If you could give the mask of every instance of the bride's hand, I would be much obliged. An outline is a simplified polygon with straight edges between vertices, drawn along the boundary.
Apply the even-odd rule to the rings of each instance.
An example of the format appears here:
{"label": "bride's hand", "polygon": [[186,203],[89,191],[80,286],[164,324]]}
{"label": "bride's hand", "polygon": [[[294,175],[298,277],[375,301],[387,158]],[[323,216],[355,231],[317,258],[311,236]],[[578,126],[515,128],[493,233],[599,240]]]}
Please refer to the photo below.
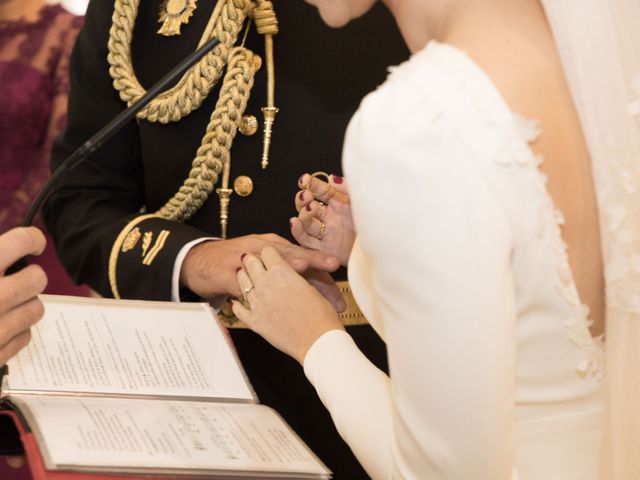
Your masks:
{"label": "bride's hand", "polygon": [[275,347],[289,355],[302,364],[308,350],[318,338],[328,331],[343,328],[333,307],[321,294],[302,277],[293,270],[272,246],[267,246],[262,250],[260,258],[250,254],[244,255],[242,261],[243,267],[236,272],[241,291],[245,292],[246,306],[238,301],[233,301],[233,310],[236,316]]}
{"label": "bride's hand", "polygon": [[309,186],[310,174],[304,174],[299,181],[299,187],[303,189],[298,192],[295,198],[295,204],[299,216],[291,219],[291,230],[294,237],[302,246],[322,251],[338,258],[343,266],[346,266],[356,235],[351,213],[350,201],[346,184],[343,178],[335,175],[330,175],[330,184],[316,178],[312,178]]}

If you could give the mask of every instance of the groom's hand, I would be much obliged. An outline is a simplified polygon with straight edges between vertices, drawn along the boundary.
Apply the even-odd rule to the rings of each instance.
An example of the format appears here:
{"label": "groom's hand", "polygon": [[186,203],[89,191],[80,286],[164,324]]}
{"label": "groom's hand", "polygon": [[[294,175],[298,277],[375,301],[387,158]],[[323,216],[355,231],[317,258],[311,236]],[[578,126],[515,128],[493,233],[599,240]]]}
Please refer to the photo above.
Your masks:
{"label": "groom's hand", "polygon": [[341,297],[335,284],[328,274],[339,268],[339,259],[326,253],[297,246],[275,234],[262,234],[245,236],[226,240],[214,240],[202,243],[192,248],[188,253],[182,265],[180,276],[181,283],[202,298],[209,299],[223,295],[230,295],[241,298],[242,294],[236,281],[236,270],[242,265],[241,257],[246,254],[258,255],[266,245],[272,245],[296,272],[305,274],[314,285],[339,309],[344,309],[344,302],[340,303]]}

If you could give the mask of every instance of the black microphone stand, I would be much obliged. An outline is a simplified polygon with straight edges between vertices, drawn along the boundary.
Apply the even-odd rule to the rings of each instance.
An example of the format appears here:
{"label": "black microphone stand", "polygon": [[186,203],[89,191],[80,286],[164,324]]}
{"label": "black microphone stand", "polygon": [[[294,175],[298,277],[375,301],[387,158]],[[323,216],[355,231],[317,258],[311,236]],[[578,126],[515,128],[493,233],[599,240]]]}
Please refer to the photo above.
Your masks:
{"label": "black microphone stand", "polygon": [[[33,202],[23,222],[24,227],[31,226],[35,217],[43,204],[50,197],[57,182],[67,171],[72,169],[85,160],[115,134],[123,128],[141,110],[154,98],[171,84],[181,75],[221,42],[218,38],[212,38],[201,47],[183,60],[155,84],[135,103],[120,113],[69,156],[52,175]],[[14,273],[26,267],[29,263],[28,257],[23,257],[7,269],[8,274]]]}

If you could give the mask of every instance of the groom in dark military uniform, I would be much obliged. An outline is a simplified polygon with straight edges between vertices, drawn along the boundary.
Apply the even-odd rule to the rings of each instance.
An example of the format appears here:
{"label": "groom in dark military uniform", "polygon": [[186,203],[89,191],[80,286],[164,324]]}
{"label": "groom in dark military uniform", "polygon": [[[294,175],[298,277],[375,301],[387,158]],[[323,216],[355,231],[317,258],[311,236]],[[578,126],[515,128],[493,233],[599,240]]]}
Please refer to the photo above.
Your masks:
{"label": "groom in dark military uniform", "polygon": [[[331,298],[335,293],[327,272],[337,267],[322,254],[291,245],[288,219],[293,213],[293,200],[300,174],[319,170],[339,174],[342,141],[347,122],[363,96],[384,80],[387,65],[396,64],[409,56],[392,21],[382,6],[343,30],[331,31],[323,25],[313,8],[294,0],[275,1],[275,18],[270,2],[259,0],[93,0],[90,5],[72,57],[68,125],[53,150],[53,169],[83,142],[210,36],[218,36],[223,44],[170,90],[164,93],[84,164],[70,171],[45,207],[44,216],[61,258],[76,281],[86,283],[106,297],[171,300],[220,299],[228,295],[240,296],[234,275],[243,253],[259,252],[266,243],[276,243],[291,263]],[[261,402],[275,407],[340,480],[367,477],[335,430],[325,410],[297,364],[229,317],[227,322],[240,357]],[[382,342],[362,320],[347,298],[346,326],[362,350],[380,366],[387,362]],[[334,303],[342,310],[341,301],[334,296]]]}

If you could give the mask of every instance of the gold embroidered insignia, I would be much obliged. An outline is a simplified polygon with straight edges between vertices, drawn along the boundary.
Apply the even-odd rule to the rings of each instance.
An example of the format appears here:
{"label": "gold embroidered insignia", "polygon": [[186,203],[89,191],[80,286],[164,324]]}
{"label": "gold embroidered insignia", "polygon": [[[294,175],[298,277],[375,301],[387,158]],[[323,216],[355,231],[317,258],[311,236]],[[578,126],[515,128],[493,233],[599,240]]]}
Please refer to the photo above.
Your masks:
{"label": "gold embroidered insignia", "polygon": [[153,238],[153,233],[151,232],[145,232],[144,237],[143,235],[142,252],[142,257],[144,257],[145,256]]}
{"label": "gold embroidered insignia", "polygon": [[160,251],[162,250],[170,233],[170,231],[166,230],[162,230],[158,235],[156,241],[147,254],[144,258],[142,263],[145,265],[151,265]]}
{"label": "gold embroidered insignia", "polygon": [[196,0],[166,0],[161,4],[158,22],[162,24],[161,28],[156,32],[165,36],[170,36],[181,35],[181,24],[187,24],[196,7]]}
{"label": "gold embroidered insignia", "polygon": [[140,228],[136,227],[127,235],[123,243],[121,251],[125,253],[135,248],[135,247],[141,236]]}

